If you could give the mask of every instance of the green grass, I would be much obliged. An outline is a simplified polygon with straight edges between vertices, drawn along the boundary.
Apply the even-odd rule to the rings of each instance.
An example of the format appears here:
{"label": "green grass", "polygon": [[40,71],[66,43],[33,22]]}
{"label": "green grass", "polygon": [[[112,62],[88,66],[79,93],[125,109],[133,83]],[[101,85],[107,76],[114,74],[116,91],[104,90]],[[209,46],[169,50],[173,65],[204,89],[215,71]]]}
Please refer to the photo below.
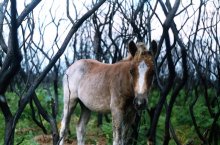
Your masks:
{"label": "green grass", "polygon": [[[194,98],[194,96],[188,96],[188,99],[185,100],[185,94],[182,90],[177,99],[173,109],[172,114],[171,121],[174,128],[177,136],[181,143],[185,144],[193,139],[193,144],[201,144],[199,139],[195,132],[191,119],[189,112],[189,105]],[[31,114],[30,106],[27,105],[16,127],[15,134],[15,144],[21,143],[23,145],[37,145],[37,143],[34,139],[35,136],[43,134],[42,130],[32,121]],[[102,136],[104,138],[108,145],[112,145],[112,127],[111,123],[103,122],[102,128],[97,128],[97,114],[92,112],[92,116],[87,128],[87,142],[91,144],[96,144],[100,141],[98,136]],[[210,128],[211,124],[213,120],[210,118],[207,107],[204,103],[204,98],[201,94],[201,96],[194,107],[194,113],[198,124],[202,133],[208,128]],[[138,145],[145,145],[147,140],[146,135],[148,131],[150,123],[148,113],[145,111],[142,116],[141,124],[140,128],[138,141]],[[164,107],[158,122],[157,131],[157,145],[162,144],[164,134],[165,112]],[[51,112],[50,106],[51,96],[49,96],[47,91],[41,88],[37,90],[37,95],[42,104],[48,110],[46,111]],[[79,105],[78,105],[72,116],[70,125],[71,135],[68,136],[70,140],[76,140],[75,125],[79,119],[80,109]],[[16,111],[18,103],[19,97],[14,93],[7,93],[6,95],[9,102],[10,107],[13,113]],[[159,92],[154,90],[151,94],[151,98],[149,98],[149,107],[155,106],[159,98]],[[0,144],[3,144],[4,128],[4,118],[1,112],[0,114],[0,120],[2,124],[0,127],[0,136],[2,136],[0,139]],[[60,111],[57,120],[58,124],[60,123],[62,112],[62,104],[59,105]],[[43,123],[46,127],[48,131],[50,131],[50,127],[48,123],[43,119]],[[62,101],[62,92],[63,91],[59,90],[59,98],[60,104]],[[171,138],[170,145],[175,145],[175,141]],[[217,108],[212,108],[215,110]],[[169,101],[169,95],[168,98]]]}

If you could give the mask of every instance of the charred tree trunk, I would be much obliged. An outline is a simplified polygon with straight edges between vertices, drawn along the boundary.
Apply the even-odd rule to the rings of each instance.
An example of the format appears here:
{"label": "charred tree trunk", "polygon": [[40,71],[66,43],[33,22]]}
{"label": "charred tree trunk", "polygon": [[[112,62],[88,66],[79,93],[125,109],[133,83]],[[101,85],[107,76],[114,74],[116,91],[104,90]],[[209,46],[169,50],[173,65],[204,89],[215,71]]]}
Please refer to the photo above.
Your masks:
{"label": "charred tree trunk", "polygon": [[4,62],[0,71],[0,99],[0,106],[5,118],[5,145],[12,145],[14,142],[14,129],[12,128],[14,117],[13,117],[4,95],[10,83],[13,78],[18,72],[20,68],[20,63],[22,59],[22,56],[18,46],[17,29],[17,24],[16,15],[17,13],[16,2],[15,0],[11,0],[11,24],[9,44],[6,57]]}

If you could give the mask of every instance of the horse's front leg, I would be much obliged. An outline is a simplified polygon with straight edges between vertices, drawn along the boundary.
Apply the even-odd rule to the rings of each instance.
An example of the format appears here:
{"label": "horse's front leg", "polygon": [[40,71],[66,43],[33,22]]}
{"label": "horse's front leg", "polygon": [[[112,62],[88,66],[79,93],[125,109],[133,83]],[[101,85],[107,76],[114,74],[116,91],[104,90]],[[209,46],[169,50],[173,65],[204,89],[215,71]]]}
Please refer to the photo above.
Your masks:
{"label": "horse's front leg", "polygon": [[111,114],[112,112],[112,117],[113,133],[113,145],[124,145],[125,137],[123,133],[124,133],[123,126],[124,126],[123,124],[124,120],[122,119],[124,119],[123,115],[123,111],[119,109],[115,108],[114,108],[110,111],[112,111]]}

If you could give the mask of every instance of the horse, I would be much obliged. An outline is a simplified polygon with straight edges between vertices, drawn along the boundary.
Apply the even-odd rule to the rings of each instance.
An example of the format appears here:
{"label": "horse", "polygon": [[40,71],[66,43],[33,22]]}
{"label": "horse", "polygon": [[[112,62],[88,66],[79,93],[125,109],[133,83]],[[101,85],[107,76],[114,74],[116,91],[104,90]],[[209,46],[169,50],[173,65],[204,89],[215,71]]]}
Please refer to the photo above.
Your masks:
{"label": "horse", "polygon": [[75,62],[67,69],[63,78],[64,105],[63,110],[63,117],[61,122],[60,135],[60,140],[59,144],[63,145],[66,132],[69,126],[71,115],[78,102],[81,107],[81,112],[79,121],[76,126],[77,142],[78,145],[85,145],[85,136],[86,126],[90,118],[91,112],[92,111],[103,113],[111,113],[112,117],[113,145],[123,145],[127,144],[129,136],[129,130],[134,122],[135,116],[135,112],[146,107],[149,94],[154,74],[154,56],[157,50],[157,43],[153,40],[151,43],[152,51],[148,51],[145,44],[141,42],[135,43],[131,40],[128,44],[128,49],[131,55],[126,59],[113,64],[107,64],[91,59],[82,59]]}

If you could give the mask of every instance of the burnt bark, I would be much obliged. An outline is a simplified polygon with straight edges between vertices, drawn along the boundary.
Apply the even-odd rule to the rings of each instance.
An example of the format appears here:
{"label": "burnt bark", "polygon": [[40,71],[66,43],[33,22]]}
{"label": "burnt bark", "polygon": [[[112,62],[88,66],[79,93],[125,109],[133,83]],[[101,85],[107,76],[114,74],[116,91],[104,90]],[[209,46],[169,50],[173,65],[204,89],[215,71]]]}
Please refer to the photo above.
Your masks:
{"label": "burnt bark", "polygon": [[[4,116],[5,120],[5,140],[4,138],[5,143],[3,144],[8,145],[15,143],[14,142],[13,140],[14,136],[14,131],[11,135],[10,130],[12,128],[13,120],[14,119],[12,115],[11,111],[7,103],[6,99],[4,95],[10,83],[13,78],[18,72],[21,66],[20,65],[21,59],[22,61],[22,56],[18,46],[17,30],[17,26],[16,13],[17,13],[16,2],[15,0],[11,0],[11,23],[9,45],[8,44],[7,54],[4,62],[0,71],[0,98],[1,96],[0,102],[0,106]],[[12,140],[9,140],[9,138],[12,138]]]}
{"label": "burnt bark", "polygon": [[[171,97],[171,99],[170,99],[168,107],[166,108],[166,112],[165,129],[164,141],[163,143],[164,145],[168,145],[169,144],[170,136],[170,131],[169,133],[170,127],[170,121],[172,109],[177,97],[178,97],[178,95],[181,89],[182,89],[186,82],[188,74],[187,73],[187,63],[186,52],[185,48],[183,48],[181,49],[182,59],[183,77],[182,78],[178,85],[176,87],[173,91]],[[180,144],[179,141],[178,144]]]}
{"label": "burnt bark", "polygon": [[12,114],[4,96],[4,92],[6,91],[8,85],[13,77],[18,71],[20,67],[21,58],[22,58],[21,54],[18,48],[17,31],[17,27],[20,25],[17,25],[16,20],[16,1],[12,0],[11,1],[11,14],[12,24],[10,36],[11,36],[11,41],[10,41],[6,57],[3,65],[0,72],[1,77],[0,80],[0,91],[1,97],[0,106],[2,110],[5,115],[7,132],[6,133],[5,140],[5,144],[13,144],[15,128],[18,121],[27,104],[29,103],[32,97],[33,97],[35,103],[39,110],[41,110],[41,114],[51,124],[51,129],[53,133],[53,144],[57,144],[59,137],[58,130],[56,125],[56,121],[53,117],[49,116],[45,113],[45,111],[41,106],[38,99],[37,98],[33,96],[33,94],[36,88],[37,88],[44,78],[55,64],[57,60],[58,60],[65,50],[70,40],[73,35],[87,18],[91,16],[105,1],[106,0],[103,0],[99,1],[96,5],[79,19],[72,27],[66,37],[61,47],[40,75],[35,80],[32,84],[32,85],[23,96],[20,101],[19,107],[16,112],[14,116]]}
{"label": "burnt bark", "polygon": [[199,97],[198,90],[197,86],[196,85],[195,92],[195,98],[191,104],[190,103],[189,109],[192,121],[197,134],[200,139],[201,140],[202,140],[204,144],[207,144],[208,143],[206,139],[204,137],[200,131],[199,127],[196,120],[193,110],[194,106],[196,103]]}
{"label": "burnt bark", "polygon": [[159,117],[163,106],[165,102],[167,96],[172,87],[174,81],[175,75],[175,69],[172,58],[171,51],[172,49],[170,44],[170,40],[168,32],[168,28],[164,33],[166,45],[166,49],[167,55],[166,53],[167,58],[169,73],[168,82],[161,92],[159,101],[156,108],[151,126],[149,138],[148,137],[149,144],[153,144],[152,145],[156,144],[156,139],[155,141],[156,135],[156,130]]}

